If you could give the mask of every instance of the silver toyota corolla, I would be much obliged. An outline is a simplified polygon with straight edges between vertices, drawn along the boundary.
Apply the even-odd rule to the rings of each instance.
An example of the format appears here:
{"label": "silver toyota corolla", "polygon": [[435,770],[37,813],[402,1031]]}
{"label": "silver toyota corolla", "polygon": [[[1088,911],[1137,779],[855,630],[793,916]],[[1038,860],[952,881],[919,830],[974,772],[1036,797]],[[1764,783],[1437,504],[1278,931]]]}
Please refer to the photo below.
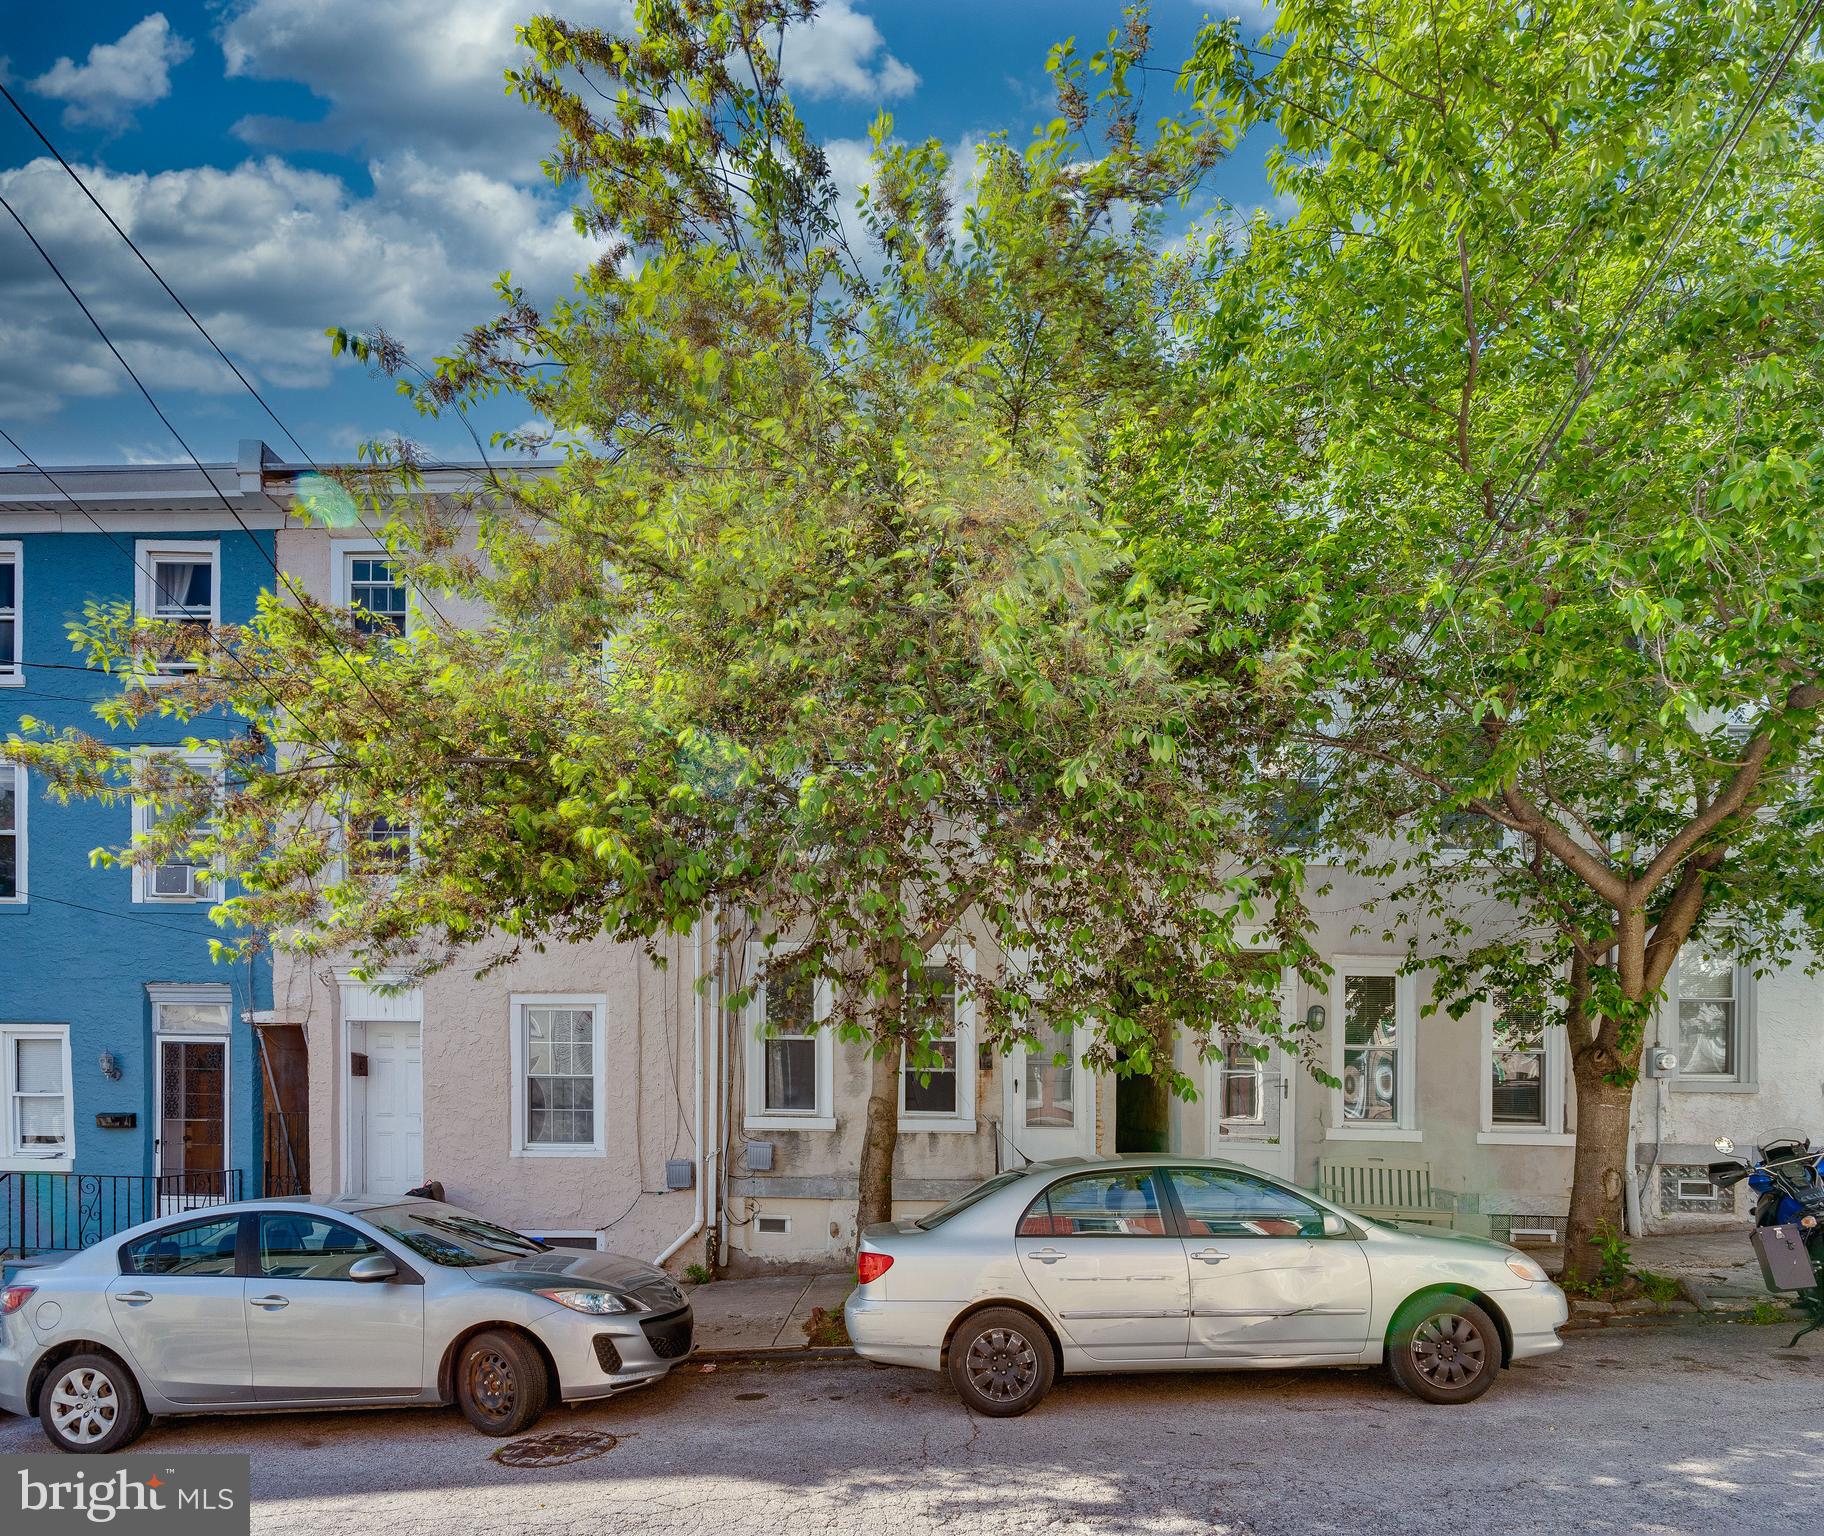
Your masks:
{"label": "silver toyota corolla", "polygon": [[601,1398],[659,1379],[692,1348],[692,1312],[678,1286],[652,1265],[604,1254],[554,1249],[442,1202],[352,1197],[328,1201],[266,1200],[218,1206],[146,1223],[56,1263],[23,1269],[0,1295],[0,1409],[38,1416],[53,1445],[70,1452],[115,1452],[140,1435],[152,1415],[456,1402],[476,1429],[493,1436],[519,1433],[552,1402]]}
{"label": "silver toyota corolla", "polygon": [[1487,1390],[1504,1364],[1556,1350],[1568,1310],[1564,1295],[1532,1258],[1484,1238],[1370,1220],[1242,1167],[1215,1160],[1152,1156],[1040,1163],[997,1176],[927,1217],[867,1227],[860,1242],[857,1285],[844,1312],[856,1351],[869,1359],[946,1372],[965,1404],[986,1415],[1012,1417],[1036,1406],[1061,1372],[1224,1369],[1385,1363],[1397,1384],[1431,1403],[1467,1403]]}

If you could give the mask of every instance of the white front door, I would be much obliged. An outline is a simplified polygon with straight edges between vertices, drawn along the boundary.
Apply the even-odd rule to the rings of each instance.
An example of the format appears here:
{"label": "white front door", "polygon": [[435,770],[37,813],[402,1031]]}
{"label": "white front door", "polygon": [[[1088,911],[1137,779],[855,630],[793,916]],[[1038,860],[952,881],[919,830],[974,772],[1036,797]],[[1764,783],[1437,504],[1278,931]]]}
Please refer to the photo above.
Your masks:
{"label": "white front door", "polygon": [[1210,1153],[1291,1182],[1294,1170],[1294,1120],[1290,1098],[1295,1063],[1274,1045],[1265,1060],[1258,1059],[1245,1047],[1232,1044],[1209,1065]]}
{"label": "white front door", "polygon": [[367,1070],[365,1083],[364,1148],[364,1193],[401,1195],[423,1183],[421,1038],[418,1022],[369,1022],[365,1027]]}
{"label": "white front door", "polygon": [[1016,1046],[1007,1060],[1005,1120],[1012,1149],[1011,1165],[1091,1152],[1094,1132],[1093,1075],[1082,1065],[1083,1033],[1080,1028],[1072,1033],[1067,1046],[1062,1035],[1054,1037],[1055,1049],[1049,1052]]}

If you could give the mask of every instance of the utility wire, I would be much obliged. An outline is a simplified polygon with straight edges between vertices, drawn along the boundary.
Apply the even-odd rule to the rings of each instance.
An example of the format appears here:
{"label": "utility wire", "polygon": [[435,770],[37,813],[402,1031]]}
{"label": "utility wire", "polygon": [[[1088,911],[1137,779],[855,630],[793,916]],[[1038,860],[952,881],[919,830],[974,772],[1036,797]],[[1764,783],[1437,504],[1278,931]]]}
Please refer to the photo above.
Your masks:
{"label": "utility wire", "polygon": [[195,453],[116,346],[104,328],[9,201],[0,194],[0,209],[5,209],[65,289],[121,367],[128,374],[151,409],[174,438],[225,509],[266,560],[281,583],[291,591],[306,619],[323,637],[376,708],[380,722],[387,720],[387,709],[331,633],[318,620],[308,599],[296,587],[219,487]]}
{"label": "utility wire", "polygon": [[[323,472],[296,434],[279,418],[272,406],[219,344],[205,326],[93,192],[89,186],[1,79],[0,93],[114,231],[269,418],[315,472]],[[426,591],[418,593],[438,619],[447,626],[449,621]],[[370,536],[380,537],[356,509],[356,519]]]}

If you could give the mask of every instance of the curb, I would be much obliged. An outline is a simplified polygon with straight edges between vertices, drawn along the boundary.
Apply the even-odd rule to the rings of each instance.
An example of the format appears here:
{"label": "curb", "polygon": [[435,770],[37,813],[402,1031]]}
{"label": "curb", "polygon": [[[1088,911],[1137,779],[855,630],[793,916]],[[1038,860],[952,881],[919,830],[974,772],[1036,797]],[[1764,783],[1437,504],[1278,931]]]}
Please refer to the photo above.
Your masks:
{"label": "curb", "polygon": [[741,1363],[784,1363],[860,1359],[850,1347],[811,1347],[807,1346],[763,1349],[704,1349],[694,1351],[674,1369],[687,1369],[690,1365],[704,1364],[723,1365]]}

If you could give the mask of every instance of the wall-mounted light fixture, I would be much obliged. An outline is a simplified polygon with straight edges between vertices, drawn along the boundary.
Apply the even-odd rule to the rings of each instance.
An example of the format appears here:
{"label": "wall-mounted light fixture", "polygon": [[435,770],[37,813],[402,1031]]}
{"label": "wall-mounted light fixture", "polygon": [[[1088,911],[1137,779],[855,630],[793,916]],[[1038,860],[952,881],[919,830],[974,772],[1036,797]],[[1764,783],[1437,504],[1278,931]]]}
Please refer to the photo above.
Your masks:
{"label": "wall-mounted light fixture", "polygon": [[102,1074],[111,1081],[120,1081],[124,1074],[124,1070],[120,1061],[112,1052],[103,1051],[98,1058],[98,1067]]}
{"label": "wall-mounted light fixture", "polygon": [[1313,1003],[1307,1010],[1305,1021],[1308,1027],[1313,1030],[1320,1030],[1324,1028],[1327,1016],[1324,1005],[1320,1003]]}

